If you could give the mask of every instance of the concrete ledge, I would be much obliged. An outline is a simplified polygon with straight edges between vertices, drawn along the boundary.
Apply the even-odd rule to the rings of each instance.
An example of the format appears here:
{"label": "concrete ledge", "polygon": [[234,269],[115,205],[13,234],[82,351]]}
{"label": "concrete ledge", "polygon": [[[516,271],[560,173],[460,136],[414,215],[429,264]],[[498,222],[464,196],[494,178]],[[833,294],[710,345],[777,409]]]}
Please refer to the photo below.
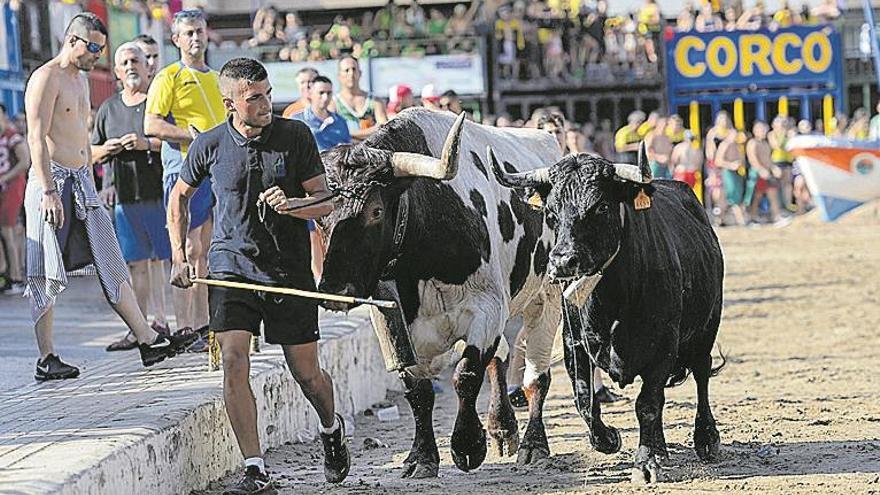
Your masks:
{"label": "concrete ledge", "polygon": [[[222,403],[222,372],[207,372],[206,355],[185,355],[144,371],[134,351],[116,360],[86,372],[79,380],[30,386],[0,394],[0,493],[29,494],[77,494],[116,493],[157,495],[184,493],[206,487],[209,482],[240,466],[242,460]],[[320,348],[321,365],[333,376],[337,408],[348,417],[385,398],[388,389],[400,389],[396,375],[387,373],[366,310],[357,310],[344,317],[332,314],[321,314],[322,342]],[[317,436],[317,416],[285,368],[280,346],[265,346],[262,353],[252,356],[251,382],[256,397],[262,448],[267,449],[288,442],[309,441]]]}

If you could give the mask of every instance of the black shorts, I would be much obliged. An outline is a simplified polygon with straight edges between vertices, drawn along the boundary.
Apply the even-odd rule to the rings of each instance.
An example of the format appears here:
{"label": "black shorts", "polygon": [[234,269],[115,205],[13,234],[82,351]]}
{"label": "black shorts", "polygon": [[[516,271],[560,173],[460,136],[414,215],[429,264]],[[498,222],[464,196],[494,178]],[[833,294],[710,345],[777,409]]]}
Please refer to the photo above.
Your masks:
{"label": "black shorts", "polygon": [[260,335],[260,325],[262,321],[265,331],[265,339],[268,344],[297,345],[315,342],[319,339],[317,301],[298,297],[240,289],[209,286],[210,330],[218,333],[231,330],[246,330],[256,335]]}

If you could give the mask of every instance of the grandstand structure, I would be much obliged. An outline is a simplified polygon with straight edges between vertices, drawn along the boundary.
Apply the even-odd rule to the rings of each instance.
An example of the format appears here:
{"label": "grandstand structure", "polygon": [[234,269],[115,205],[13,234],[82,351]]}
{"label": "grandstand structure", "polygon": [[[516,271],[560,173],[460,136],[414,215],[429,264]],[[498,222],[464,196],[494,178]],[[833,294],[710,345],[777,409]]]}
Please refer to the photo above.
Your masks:
{"label": "grandstand structure", "polygon": [[[597,123],[607,118],[615,129],[624,122],[627,114],[635,109],[673,111],[667,99],[665,55],[662,46],[658,48],[659,59],[652,63],[618,64],[586,64],[562,77],[536,76],[527,59],[522,59],[515,75],[502,65],[503,44],[498,37],[497,12],[489,18],[474,18],[472,30],[450,45],[450,36],[423,34],[372,40],[365,74],[366,82],[377,96],[382,97],[401,74],[422,74],[429,78],[441,66],[455,81],[449,88],[441,81],[429,81],[443,90],[454,89],[463,96],[467,107],[484,115],[507,115],[510,119],[527,118],[537,107],[558,106],[572,121]],[[279,45],[248,44],[254,33],[255,6],[270,3],[258,1],[212,0],[204,3],[209,16],[213,42],[208,54],[210,65],[217,67],[230,58],[244,55],[255,56],[274,66],[273,83],[279,90],[279,106],[297,95],[283,89],[292,89],[294,63],[281,59]],[[6,47],[19,47],[11,58],[21,63],[5,73],[7,81],[1,96],[9,108],[19,108],[27,73],[55,54],[57,43],[53,26],[59,23],[58,0],[35,1],[23,0],[18,10],[12,10],[9,2],[4,2]],[[859,107],[876,108],[878,91],[872,58],[862,51],[864,15],[860,8],[850,8],[833,24],[840,35],[844,54],[842,100],[836,103],[839,110],[848,113]],[[165,40],[164,63],[172,62],[175,51],[170,43],[167,25],[118,6],[121,2],[92,0],[82,3],[106,20],[111,32],[109,49],[103,64],[90,73],[93,104],[97,105],[116,89],[109,67],[111,51],[126,38],[147,31]],[[376,15],[377,9],[388,3],[383,0],[272,0],[281,15],[295,7],[301,24],[319,32],[331,30],[339,18],[361,18],[365,15]],[[419,2],[428,11],[435,8],[446,17],[452,16],[457,3],[440,0],[424,0]],[[450,57],[431,65],[424,61],[432,57]],[[673,12],[665,12],[669,26],[674,24]],[[465,84],[466,91],[459,91],[455,84]],[[536,33],[525,33],[526,43]],[[333,62],[322,61],[327,71]]]}

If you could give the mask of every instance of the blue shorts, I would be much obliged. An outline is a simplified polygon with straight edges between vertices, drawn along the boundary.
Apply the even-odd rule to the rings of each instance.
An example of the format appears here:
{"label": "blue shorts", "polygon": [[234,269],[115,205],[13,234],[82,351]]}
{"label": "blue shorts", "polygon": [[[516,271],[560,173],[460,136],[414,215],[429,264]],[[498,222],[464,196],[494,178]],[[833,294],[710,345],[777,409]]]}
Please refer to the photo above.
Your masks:
{"label": "blue shorts", "polygon": [[[210,219],[213,205],[213,196],[210,179],[206,179],[200,185],[193,196],[190,200],[190,230],[197,228]],[[166,176],[164,180],[164,201],[167,208],[170,194],[179,176],[176,172]]]}
{"label": "blue shorts", "polygon": [[115,228],[120,247],[124,258],[128,263],[150,259],[168,260],[171,256],[171,248],[166,223],[166,210],[158,200],[127,204],[117,204],[114,209],[115,219]]}

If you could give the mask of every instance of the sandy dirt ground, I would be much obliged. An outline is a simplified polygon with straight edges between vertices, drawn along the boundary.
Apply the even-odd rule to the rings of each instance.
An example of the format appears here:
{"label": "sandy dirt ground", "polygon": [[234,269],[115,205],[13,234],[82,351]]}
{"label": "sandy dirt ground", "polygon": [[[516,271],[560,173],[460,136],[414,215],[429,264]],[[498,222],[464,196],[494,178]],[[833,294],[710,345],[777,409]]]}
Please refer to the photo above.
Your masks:
{"label": "sandy dirt ground", "polygon": [[[821,224],[814,214],[798,219],[790,227],[730,228],[719,232],[726,259],[724,316],[718,342],[729,360],[726,369],[710,383],[711,401],[722,440],[721,460],[712,464],[701,464],[692,448],[693,424],[696,408],[694,379],[668,391],[664,419],[670,458],[663,466],[667,482],[647,487],[633,486],[628,479],[638,432],[633,406],[639,383],[622,390],[630,400],[603,408],[605,422],[620,429],[624,446],[618,454],[604,455],[589,448],[585,426],[572,405],[570,383],[561,364],[555,366],[544,416],[553,457],[533,466],[518,467],[513,458],[500,458],[490,453],[482,467],[470,473],[460,472],[452,463],[448,443],[457,404],[449,383],[437,398],[435,425],[441,457],[440,478],[424,481],[400,480],[402,462],[410,445],[413,426],[409,408],[401,395],[388,397],[402,411],[399,421],[381,422],[374,416],[359,415],[350,444],[354,460],[351,475],[339,486],[324,484],[320,443],[284,446],[269,453],[266,462],[282,493],[360,494],[385,493],[457,494],[540,493],[764,493],[811,494],[815,493],[880,494],[880,252],[880,209],[874,204],[834,225]],[[234,481],[236,474],[212,484],[211,493]],[[366,438],[379,439],[385,446],[365,448]],[[487,385],[478,402],[485,419]],[[520,433],[524,432],[526,415],[519,410]]]}

